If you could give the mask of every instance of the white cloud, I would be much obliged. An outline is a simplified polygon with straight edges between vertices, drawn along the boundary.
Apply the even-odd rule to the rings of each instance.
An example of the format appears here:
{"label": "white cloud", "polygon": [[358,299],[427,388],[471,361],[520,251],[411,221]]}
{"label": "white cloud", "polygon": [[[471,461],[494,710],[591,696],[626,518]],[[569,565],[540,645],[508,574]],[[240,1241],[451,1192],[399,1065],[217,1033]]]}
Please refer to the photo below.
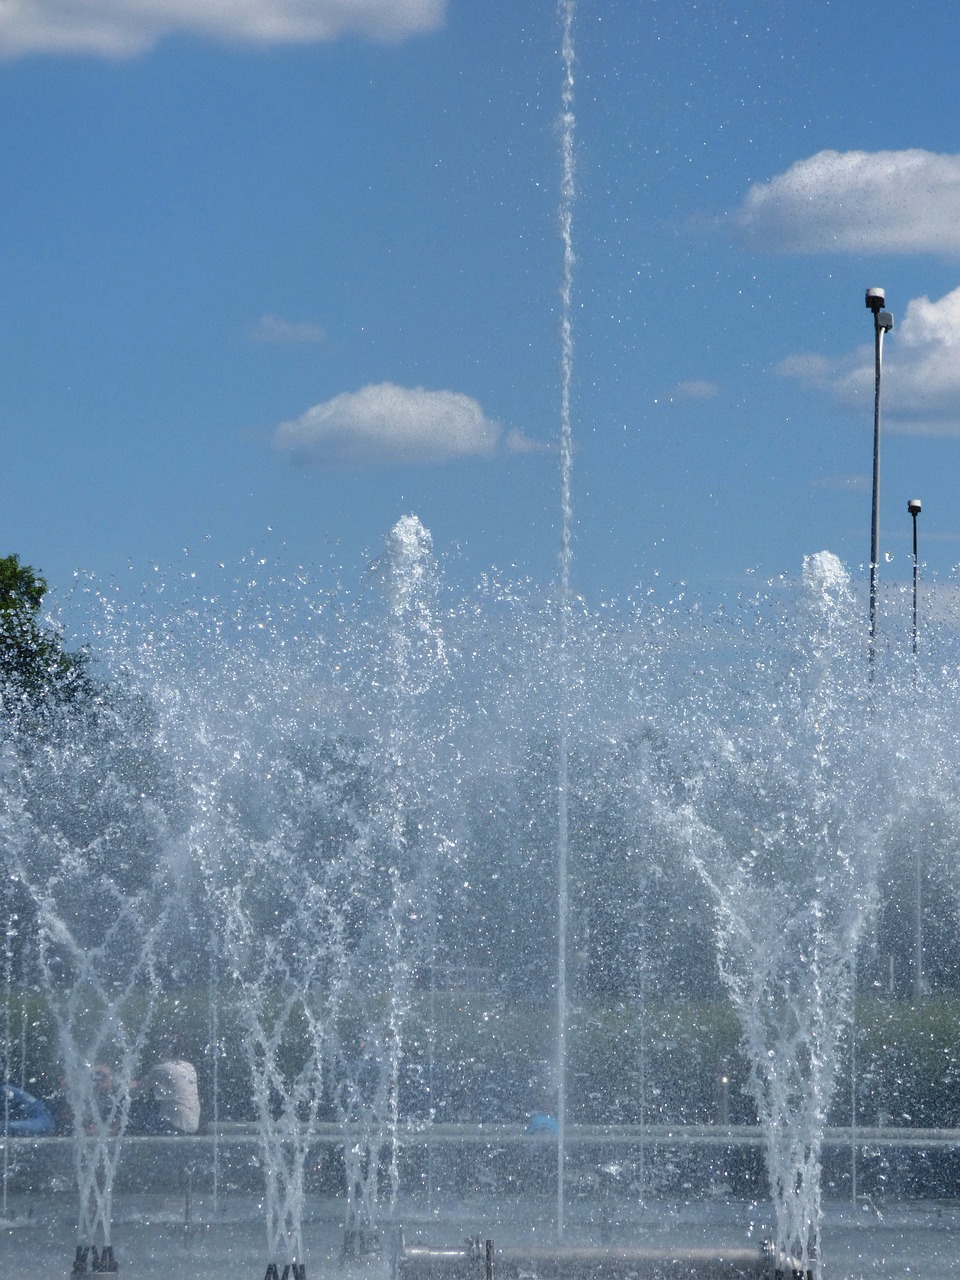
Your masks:
{"label": "white cloud", "polygon": [[503,443],[505,449],[508,453],[517,454],[543,453],[552,451],[552,446],[525,436],[519,429],[513,428],[505,435]]}
{"label": "white cloud", "polygon": [[918,148],[900,151],[850,152],[823,151],[790,167],[785,173],[750,187],[742,203],[731,216],[742,237],[762,248],[790,252],[815,252],[960,253],[960,155],[935,154]]}
{"label": "white cloud", "polygon": [[[883,403],[885,427],[903,434],[960,435],[960,287],[932,302],[926,295],[909,302],[902,321],[883,341]],[[873,341],[835,359],[813,354],[792,356],[780,363],[777,372],[826,390],[838,402],[849,404],[872,404],[875,386],[875,351]]]}
{"label": "white cloud", "polygon": [[345,393],[310,408],[297,419],[279,424],[274,431],[274,445],[296,460],[327,468],[445,463],[462,458],[490,458],[502,451],[523,452],[540,448],[517,431],[511,431],[503,441],[501,425],[486,417],[477,401],[461,393],[400,387],[389,382],[365,387],[354,393]]}
{"label": "white cloud", "polygon": [[306,43],[330,40],[349,33],[387,41],[437,29],[443,22],[447,0],[0,0],[0,57],[10,58],[33,53],[61,54],[82,53],[119,57],[142,53],[168,34],[179,32],[215,39],[259,44]]}
{"label": "white cloud", "polygon": [[248,330],[248,336],[251,341],[270,344],[317,344],[325,341],[325,333],[319,325],[309,321],[287,321],[273,314],[265,314],[253,325]]}

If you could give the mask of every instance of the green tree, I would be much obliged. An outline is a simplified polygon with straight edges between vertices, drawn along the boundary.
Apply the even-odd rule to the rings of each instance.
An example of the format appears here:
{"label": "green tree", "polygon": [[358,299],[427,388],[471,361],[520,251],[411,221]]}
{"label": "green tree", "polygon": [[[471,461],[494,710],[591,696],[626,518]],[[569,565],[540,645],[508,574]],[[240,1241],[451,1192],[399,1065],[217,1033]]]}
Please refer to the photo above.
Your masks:
{"label": "green tree", "polygon": [[88,659],[85,652],[70,652],[65,649],[58,633],[44,621],[42,605],[48,584],[32,567],[22,564],[17,555],[0,558],[0,705],[9,713],[26,706],[34,709],[48,701],[72,701],[93,691],[88,671]]}

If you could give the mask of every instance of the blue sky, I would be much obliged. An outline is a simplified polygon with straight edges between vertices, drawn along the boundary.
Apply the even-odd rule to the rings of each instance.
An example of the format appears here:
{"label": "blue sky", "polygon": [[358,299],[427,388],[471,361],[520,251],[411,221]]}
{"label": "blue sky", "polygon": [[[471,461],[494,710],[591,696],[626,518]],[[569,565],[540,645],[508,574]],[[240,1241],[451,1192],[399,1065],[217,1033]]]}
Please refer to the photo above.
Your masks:
{"label": "blue sky", "polygon": [[[260,554],[279,567],[335,563],[356,574],[400,515],[414,511],[432,532],[451,579],[469,582],[488,569],[555,581],[559,553],[560,19],[550,0],[21,0],[0,8],[0,423],[5,441],[3,542],[63,590],[76,570],[137,579],[152,565],[199,572]],[[921,551],[928,575],[946,581],[960,558],[960,97],[955,70],[960,15],[933,0],[889,6],[780,0],[577,0],[574,19],[576,154],[573,422],[574,587],[594,603],[645,590],[737,591],[798,570],[804,554],[829,548],[858,572],[868,555],[873,398],[871,318],[862,301],[866,286],[883,285],[897,324],[885,347],[881,549],[887,581],[910,575],[908,498],[922,498]]]}

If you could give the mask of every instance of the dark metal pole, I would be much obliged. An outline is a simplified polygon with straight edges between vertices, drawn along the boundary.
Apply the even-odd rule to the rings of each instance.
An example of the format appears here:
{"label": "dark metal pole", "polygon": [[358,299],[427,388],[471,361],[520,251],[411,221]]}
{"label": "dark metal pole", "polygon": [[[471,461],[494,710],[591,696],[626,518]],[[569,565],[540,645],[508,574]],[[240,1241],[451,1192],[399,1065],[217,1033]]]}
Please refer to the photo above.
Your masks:
{"label": "dark metal pole", "polygon": [[924,960],[923,937],[923,865],[922,830],[917,834],[915,853],[915,912],[914,969],[914,997],[917,1004],[921,1003],[924,997]]}
{"label": "dark metal pole", "polygon": [[917,499],[908,500],[907,508],[913,522],[913,611],[912,646],[914,657],[918,654],[918,548],[917,518],[922,508],[921,500]]}
{"label": "dark metal pole", "polygon": [[876,643],[879,541],[879,498],[882,345],[883,334],[893,328],[893,316],[883,309],[885,305],[884,289],[878,288],[867,288],[865,301],[866,307],[872,311],[874,319],[875,341],[875,389],[874,424],[871,537],[869,607],[869,659],[872,678]]}
{"label": "dark metal pole", "polygon": [[[921,836],[918,832],[915,851],[915,896],[914,997],[917,1005],[924,999],[923,928],[923,853]],[[922,505],[920,499],[911,499],[907,504],[913,523],[913,613],[912,648],[915,665],[918,654],[918,577],[919,571],[917,521]],[[914,666],[914,675],[918,674]]]}
{"label": "dark metal pole", "polygon": [[874,314],[875,342],[875,388],[873,456],[869,599],[869,658],[872,666],[875,655],[878,579],[880,446],[882,338],[876,312]]}

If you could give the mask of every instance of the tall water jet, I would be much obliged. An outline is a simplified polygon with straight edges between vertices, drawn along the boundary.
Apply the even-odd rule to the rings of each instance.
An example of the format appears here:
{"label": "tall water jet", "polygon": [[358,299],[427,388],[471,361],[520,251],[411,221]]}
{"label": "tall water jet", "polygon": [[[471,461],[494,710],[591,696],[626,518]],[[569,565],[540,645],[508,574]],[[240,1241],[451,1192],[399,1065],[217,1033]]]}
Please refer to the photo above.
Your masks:
{"label": "tall water jet", "polygon": [[556,1058],[558,1139],[557,1146],[557,1239],[562,1242],[564,1234],[567,1027],[568,1021],[567,961],[569,900],[568,890],[569,818],[569,651],[571,616],[572,508],[572,455],[571,391],[573,370],[573,333],[572,318],[574,257],[573,242],[573,211],[576,192],[575,181],[574,46],[573,33],[575,0],[559,0],[557,11],[561,26],[561,52],[563,72],[560,123],[561,150],[560,227],[563,250],[560,329],[561,351],[560,452],[561,474],[560,628],[560,675],[557,867],[557,1035]]}
{"label": "tall water jet", "polygon": [[847,576],[835,557],[825,553],[805,559],[800,604],[751,634],[746,625],[729,633],[720,664],[696,663],[696,683],[653,731],[657,803],[665,827],[678,842],[713,897],[721,974],[738,1013],[750,1069],[749,1086],[763,1129],[782,1265],[810,1273],[818,1271],[821,1216],[821,1160],[827,1112],[835,1090],[840,1039],[851,1020],[855,963],[859,944],[874,910],[879,860],[897,808],[897,759],[879,709],[870,710],[870,692],[860,661],[862,642]]}
{"label": "tall water jet", "polygon": [[352,695],[370,720],[369,764],[379,783],[370,810],[365,856],[372,857],[374,879],[367,892],[375,906],[358,938],[357,958],[345,973],[334,1063],[338,1116],[344,1128],[347,1171],[346,1251],[363,1252],[378,1241],[380,1169],[386,1165],[389,1212],[393,1215],[399,1190],[399,1089],[404,1037],[418,968],[428,961],[439,868],[451,846],[438,801],[450,785],[437,747],[449,736],[449,708],[443,695],[448,673],[443,634],[435,611],[440,580],[429,534],[416,516],[403,516],[389,533],[384,554],[373,568],[383,588],[387,610],[382,635],[376,638],[369,686],[354,685]]}

